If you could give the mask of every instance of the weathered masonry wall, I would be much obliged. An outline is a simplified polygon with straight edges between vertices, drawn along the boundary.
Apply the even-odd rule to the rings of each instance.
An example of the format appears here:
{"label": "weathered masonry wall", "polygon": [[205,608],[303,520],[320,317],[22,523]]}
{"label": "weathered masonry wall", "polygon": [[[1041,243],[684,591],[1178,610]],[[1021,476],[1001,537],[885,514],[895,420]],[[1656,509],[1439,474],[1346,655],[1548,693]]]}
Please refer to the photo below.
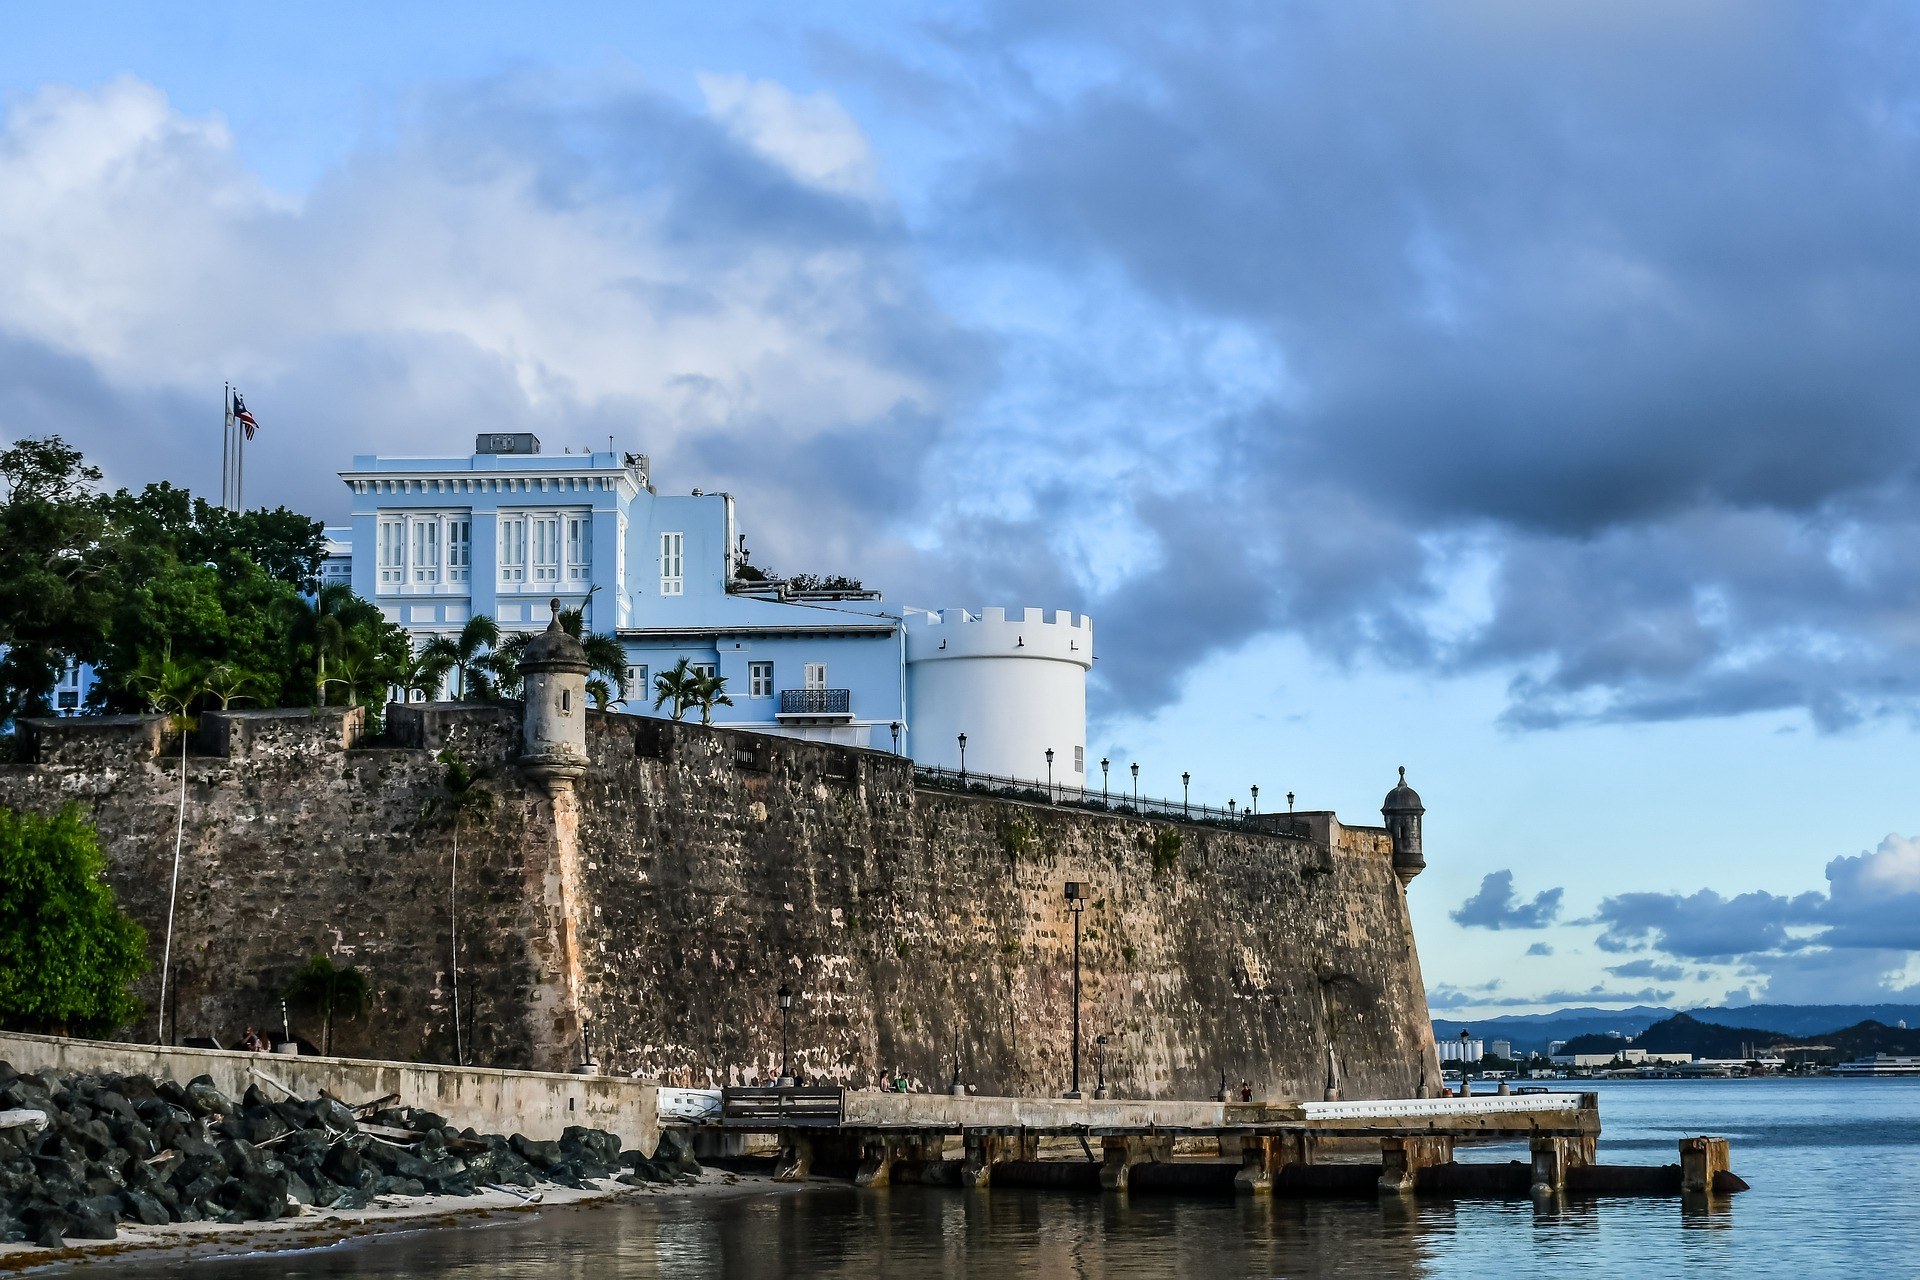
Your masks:
{"label": "weathered masonry wall", "polygon": [[[186,798],[169,1019],[182,1037],[210,1035],[232,1045],[246,1026],[280,1027],[280,993],[295,970],[320,953],[363,970],[374,987],[374,1007],[366,1017],[334,1023],[336,1054],[454,1062],[449,911],[454,832],[427,808],[442,793],[443,768],[428,749],[363,748],[363,714],[334,709],[308,714],[205,715],[185,758]],[[497,764],[487,783],[500,793],[486,830],[461,833],[463,1022],[478,1038],[477,1065],[554,1066],[535,1051],[551,1030],[538,1024],[550,942],[539,889],[551,859],[550,845],[528,818],[546,802],[503,765],[515,741],[511,719],[487,708],[435,727],[465,756]],[[0,804],[47,813],[77,800],[98,829],[119,901],[147,929],[153,965],[135,991],[148,1010],[134,1038],[153,1037],[181,778],[180,739],[158,717],[64,720],[34,725],[39,764],[0,766]],[[318,1046],[322,1039],[318,1018],[294,1014],[294,1030]]]}
{"label": "weathered masonry wall", "polygon": [[[1260,1097],[1320,1098],[1331,1066],[1345,1097],[1407,1096],[1439,1085],[1410,919],[1383,831],[1330,825],[1320,841],[1123,818],[915,788],[907,761],[891,755],[633,717],[593,716],[587,741],[593,764],[575,793],[552,800],[513,770],[514,717],[503,708],[398,709],[388,736],[408,745],[362,748],[338,713],[224,724],[228,755],[188,756],[187,858],[183,859],[179,1025],[189,1035],[278,1019],[278,985],[313,952],[341,954],[371,973],[379,1005],[368,1018],[336,1027],[336,1051],[451,1061],[449,888],[453,832],[424,812],[441,787],[443,744],[482,767],[498,801],[484,828],[461,833],[463,1007],[483,1066],[563,1067],[579,1057],[573,986],[604,1068],[692,1086],[765,1077],[780,1064],[779,985],[793,988],[790,1065],[799,1075],[868,1084],[897,1069],[922,1086],[944,1087],[954,1069],[984,1092],[1057,1093],[1068,1085],[1072,929],[1061,888],[1071,878],[1091,886],[1082,924],[1084,1087],[1094,1086],[1097,1035],[1106,1035],[1106,1078],[1119,1096],[1202,1096],[1249,1079]],[[73,797],[97,817],[122,897],[160,943],[178,783],[178,743],[146,722],[76,728],[77,721],[41,727],[38,765],[0,767],[0,803],[48,810]]]}

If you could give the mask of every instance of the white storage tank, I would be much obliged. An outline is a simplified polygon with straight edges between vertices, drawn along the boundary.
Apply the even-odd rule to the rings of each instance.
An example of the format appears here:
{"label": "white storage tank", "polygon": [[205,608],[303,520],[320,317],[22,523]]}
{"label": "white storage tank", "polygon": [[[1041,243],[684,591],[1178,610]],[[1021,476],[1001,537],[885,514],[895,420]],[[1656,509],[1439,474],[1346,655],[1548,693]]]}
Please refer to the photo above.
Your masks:
{"label": "white storage tank", "polygon": [[966,734],[965,765],[968,772],[1039,781],[1047,779],[1046,750],[1054,750],[1053,779],[1057,786],[1078,788],[1086,786],[1086,676],[1094,660],[1091,618],[1062,610],[989,608],[977,612],[960,609],[906,615],[906,669],[911,754],[917,763],[956,769],[961,765],[959,735]]}

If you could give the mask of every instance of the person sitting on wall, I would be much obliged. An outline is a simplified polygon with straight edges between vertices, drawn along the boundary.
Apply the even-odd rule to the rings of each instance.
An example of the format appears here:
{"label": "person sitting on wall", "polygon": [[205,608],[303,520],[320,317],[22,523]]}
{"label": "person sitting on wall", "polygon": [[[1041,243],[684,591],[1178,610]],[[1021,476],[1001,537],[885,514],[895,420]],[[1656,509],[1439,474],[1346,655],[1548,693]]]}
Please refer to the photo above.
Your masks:
{"label": "person sitting on wall", "polygon": [[248,1026],[242,1037],[240,1046],[244,1051],[253,1052],[267,1052],[269,1047],[266,1042],[253,1027]]}

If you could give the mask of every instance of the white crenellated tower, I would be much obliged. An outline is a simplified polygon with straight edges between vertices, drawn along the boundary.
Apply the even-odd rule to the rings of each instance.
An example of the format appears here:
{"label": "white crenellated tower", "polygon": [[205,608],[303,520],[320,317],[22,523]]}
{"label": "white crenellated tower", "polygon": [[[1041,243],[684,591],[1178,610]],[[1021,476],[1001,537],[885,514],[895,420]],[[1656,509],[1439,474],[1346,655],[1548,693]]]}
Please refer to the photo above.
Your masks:
{"label": "white crenellated tower", "polygon": [[1094,659],[1091,618],[1062,610],[989,608],[976,611],[957,609],[907,614],[905,629],[906,673],[912,756],[919,763],[957,769],[961,765],[958,735],[967,734],[965,767],[970,772],[1042,781],[1047,777],[1046,750],[1054,750],[1053,779],[1061,788],[1087,785],[1086,719],[1086,677]]}

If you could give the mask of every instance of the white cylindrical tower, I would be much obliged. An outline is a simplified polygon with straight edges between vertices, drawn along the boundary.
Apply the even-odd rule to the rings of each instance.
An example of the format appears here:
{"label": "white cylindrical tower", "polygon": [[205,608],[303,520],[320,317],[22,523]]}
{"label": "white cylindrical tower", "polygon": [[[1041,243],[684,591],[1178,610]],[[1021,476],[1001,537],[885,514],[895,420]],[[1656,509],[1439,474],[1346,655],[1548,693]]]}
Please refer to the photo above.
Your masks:
{"label": "white cylindrical tower", "polygon": [[908,615],[906,622],[907,693],[911,754],[918,763],[958,769],[962,764],[959,734],[967,735],[964,765],[968,772],[1040,781],[1048,777],[1047,750],[1053,750],[1052,778],[1063,789],[1086,786],[1086,676],[1093,662],[1092,623],[1088,617],[1061,610],[985,608],[977,613],[959,609]]}
{"label": "white cylindrical tower", "polygon": [[551,602],[554,616],[547,629],[528,645],[517,668],[523,683],[523,726],[519,764],[541,781],[551,794],[564,790],[584,774],[589,760],[586,751],[585,680],[590,668],[581,643],[559,625],[559,600]]}

